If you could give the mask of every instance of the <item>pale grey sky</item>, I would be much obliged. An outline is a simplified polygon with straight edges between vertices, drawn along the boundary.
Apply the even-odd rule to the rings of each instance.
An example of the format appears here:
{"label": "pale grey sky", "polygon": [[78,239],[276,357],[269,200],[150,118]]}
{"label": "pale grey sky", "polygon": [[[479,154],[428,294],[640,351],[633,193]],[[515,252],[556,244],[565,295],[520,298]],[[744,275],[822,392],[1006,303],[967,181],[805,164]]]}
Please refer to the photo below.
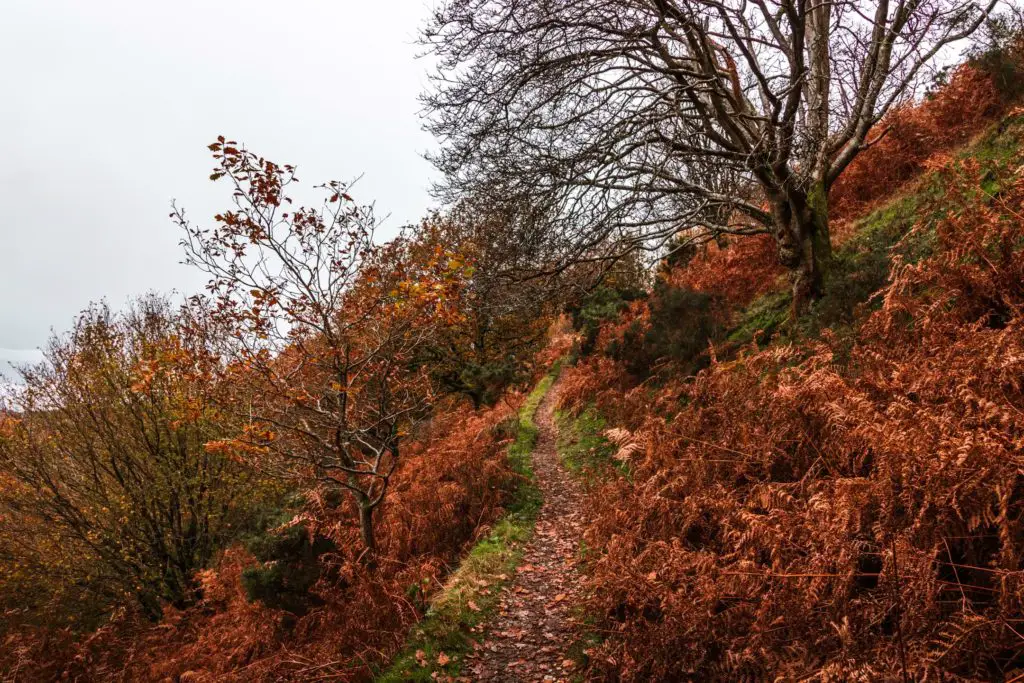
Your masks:
{"label": "pale grey sky", "polygon": [[208,181],[211,164],[205,145],[222,133],[277,162],[297,164],[304,185],[364,175],[353,193],[359,202],[375,202],[379,214],[391,214],[388,228],[418,220],[431,204],[427,191],[433,170],[421,156],[433,143],[419,125],[417,95],[426,84],[427,61],[417,59],[416,32],[428,15],[431,0],[291,0],[282,3],[265,0],[6,0],[0,22],[0,312],[0,359],[25,360],[24,350],[42,346],[52,327],[62,331],[89,301],[104,298],[117,308],[129,297],[150,290],[196,291],[204,279],[179,264],[178,233],[167,217],[171,198],[186,206],[192,219],[204,219],[226,205],[226,188]]}

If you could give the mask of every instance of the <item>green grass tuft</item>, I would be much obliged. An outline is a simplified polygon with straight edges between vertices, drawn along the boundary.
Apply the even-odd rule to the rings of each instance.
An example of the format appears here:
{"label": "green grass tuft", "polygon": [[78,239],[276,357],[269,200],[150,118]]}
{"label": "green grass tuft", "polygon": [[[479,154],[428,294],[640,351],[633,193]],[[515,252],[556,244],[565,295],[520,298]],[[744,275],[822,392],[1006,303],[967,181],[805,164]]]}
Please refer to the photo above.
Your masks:
{"label": "green grass tuft", "polygon": [[592,407],[575,416],[562,412],[555,413],[559,425],[558,452],[565,467],[574,474],[586,480],[603,477],[603,470],[609,466],[614,467],[622,474],[629,477],[628,464],[612,459],[618,449],[603,434],[607,421]]}
{"label": "green grass tuft", "polygon": [[728,335],[727,341],[737,346],[742,346],[754,341],[761,343],[767,342],[778,332],[783,329],[789,318],[791,296],[788,290],[780,292],[771,292],[763,295],[754,300],[746,310],[742,312],[736,325]]}

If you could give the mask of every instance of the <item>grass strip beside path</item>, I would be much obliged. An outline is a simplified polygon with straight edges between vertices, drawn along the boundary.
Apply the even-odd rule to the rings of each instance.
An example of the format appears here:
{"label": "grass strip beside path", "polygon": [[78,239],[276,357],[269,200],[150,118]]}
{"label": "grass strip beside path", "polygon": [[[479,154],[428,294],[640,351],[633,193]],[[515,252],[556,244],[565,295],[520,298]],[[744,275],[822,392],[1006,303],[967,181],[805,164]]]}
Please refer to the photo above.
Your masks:
{"label": "grass strip beside path", "polygon": [[531,456],[539,433],[533,418],[538,407],[556,379],[559,366],[555,368],[539,382],[520,409],[515,439],[508,449],[508,457],[514,470],[522,479],[506,515],[498,521],[490,535],[473,548],[433,601],[423,620],[412,629],[409,641],[387,670],[377,677],[377,683],[395,683],[407,681],[436,681],[438,676],[459,676],[464,656],[472,650],[475,629],[487,620],[497,608],[502,587],[509,582],[521,560],[524,546],[533,534],[535,519],[542,502],[541,493],[534,483]]}

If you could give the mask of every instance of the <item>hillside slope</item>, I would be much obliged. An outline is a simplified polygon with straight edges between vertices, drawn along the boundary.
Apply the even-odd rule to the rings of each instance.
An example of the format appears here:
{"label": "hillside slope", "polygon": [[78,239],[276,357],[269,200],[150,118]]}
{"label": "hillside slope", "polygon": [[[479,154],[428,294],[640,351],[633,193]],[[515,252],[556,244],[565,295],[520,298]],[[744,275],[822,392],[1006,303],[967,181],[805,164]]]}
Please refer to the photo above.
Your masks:
{"label": "hillside slope", "polygon": [[734,312],[704,371],[692,377],[672,363],[642,384],[627,371],[638,340],[651,341],[659,309],[634,306],[602,330],[595,355],[585,358],[563,378],[562,405],[576,415],[595,410],[608,422],[622,468],[611,468],[592,494],[597,520],[586,530],[593,615],[606,640],[590,657],[591,675],[646,680],[1018,680],[1024,673],[1024,271],[1024,119],[1015,111],[962,151],[920,161],[929,173],[897,198],[855,222],[835,255],[828,292],[807,317],[789,325],[786,296],[772,289]]}

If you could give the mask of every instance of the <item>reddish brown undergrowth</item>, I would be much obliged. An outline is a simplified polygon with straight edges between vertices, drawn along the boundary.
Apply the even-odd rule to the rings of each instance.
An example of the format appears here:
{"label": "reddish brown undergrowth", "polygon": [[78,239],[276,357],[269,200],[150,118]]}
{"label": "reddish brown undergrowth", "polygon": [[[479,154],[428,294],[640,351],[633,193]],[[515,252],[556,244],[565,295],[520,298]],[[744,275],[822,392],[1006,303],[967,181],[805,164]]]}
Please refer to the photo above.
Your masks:
{"label": "reddish brown undergrowth", "polygon": [[674,269],[666,274],[666,279],[670,285],[702,292],[715,294],[732,307],[741,307],[750,303],[755,297],[776,288],[780,278],[785,274],[785,270],[778,262],[775,244],[769,235],[758,235],[753,237],[741,238],[720,247],[714,242],[709,243],[685,268]]}
{"label": "reddish brown undergrowth", "polygon": [[371,569],[358,560],[360,545],[354,510],[318,506],[315,499],[297,521],[305,520],[312,530],[332,539],[339,550],[323,557],[324,573],[314,592],[324,603],[301,617],[247,601],[240,580],[242,569],[255,561],[239,548],[228,550],[217,567],[202,575],[203,599],[197,607],[182,611],[167,610],[164,621],[154,626],[127,612],[83,641],[68,632],[18,632],[0,646],[0,670],[11,672],[14,680],[146,681],[271,680],[367,680],[371,665],[382,663],[403,643],[408,628],[421,614],[426,598],[468,544],[481,535],[500,514],[517,482],[505,455],[506,440],[500,424],[514,415],[516,400],[509,400],[477,415],[460,407],[436,417],[425,439],[409,447],[379,522],[381,548],[377,568]]}
{"label": "reddish brown undergrowth", "polygon": [[675,377],[630,389],[623,368],[599,356],[566,372],[562,388],[563,406],[576,411],[594,403],[608,421],[630,473],[596,489],[590,503],[597,517],[587,531],[594,612],[605,639],[592,658],[593,674],[612,673],[624,680],[1018,680],[1024,669],[1024,246],[1024,180],[1014,170],[1020,155],[1003,167],[996,191],[978,186],[986,174],[975,162],[952,162],[939,171],[947,195],[924,209],[917,230],[934,230],[936,245],[931,256],[913,265],[894,260],[890,284],[879,293],[883,306],[864,321],[852,345],[828,335],[801,343],[748,349],[686,381]]}
{"label": "reddish brown undergrowth", "polygon": [[830,192],[830,218],[839,224],[839,238],[845,234],[842,224],[861,215],[909,181],[921,175],[930,157],[959,147],[994,121],[1005,111],[1005,104],[990,75],[968,64],[954,71],[949,81],[931,97],[894,109],[871,132],[868,139],[870,146],[859,154],[844,172]]}

